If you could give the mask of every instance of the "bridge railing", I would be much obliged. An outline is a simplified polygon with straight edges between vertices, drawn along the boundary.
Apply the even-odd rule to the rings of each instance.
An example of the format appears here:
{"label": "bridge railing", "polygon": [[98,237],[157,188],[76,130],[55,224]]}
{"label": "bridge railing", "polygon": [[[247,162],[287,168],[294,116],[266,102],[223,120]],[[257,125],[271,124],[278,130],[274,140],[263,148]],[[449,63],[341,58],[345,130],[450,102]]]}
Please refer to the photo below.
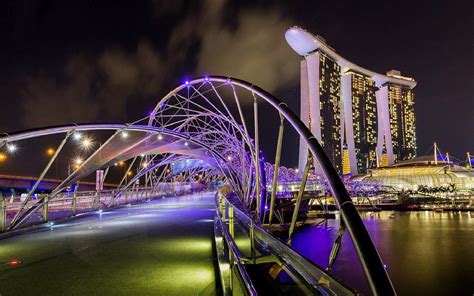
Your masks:
{"label": "bridge railing", "polygon": [[[188,184],[180,185],[171,183],[160,186],[154,188],[150,187],[141,187],[126,189],[118,194],[115,190],[95,191],[66,192],[57,194],[54,198],[50,199],[48,194],[42,194],[36,195],[34,200],[29,201],[24,207],[20,198],[0,198],[0,233],[10,230],[11,223],[14,216],[20,211],[26,212],[34,207],[39,207],[37,211],[21,224],[22,227],[30,226],[86,214],[96,211],[100,213],[105,210],[122,206],[134,203],[138,203],[154,199],[181,195],[193,192],[198,189]],[[37,201],[42,199],[42,203]]]}
{"label": "bridge railing", "polygon": [[[331,295],[354,295],[358,293],[336,279],[322,268],[318,266],[299,254],[259,225],[255,223],[251,215],[241,210],[226,198],[222,193],[218,193],[216,200],[217,206],[215,224],[216,240],[222,284],[225,294],[231,294],[237,289],[247,295],[254,295],[260,288],[268,292],[268,287],[262,288],[262,282],[266,281],[268,285],[276,288],[284,286],[287,292],[291,294],[303,294],[310,295],[314,294]],[[255,274],[263,274],[262,270],[268,272],[273,280],[255,278]],[[252,272],[257,270],[261,272]]]}

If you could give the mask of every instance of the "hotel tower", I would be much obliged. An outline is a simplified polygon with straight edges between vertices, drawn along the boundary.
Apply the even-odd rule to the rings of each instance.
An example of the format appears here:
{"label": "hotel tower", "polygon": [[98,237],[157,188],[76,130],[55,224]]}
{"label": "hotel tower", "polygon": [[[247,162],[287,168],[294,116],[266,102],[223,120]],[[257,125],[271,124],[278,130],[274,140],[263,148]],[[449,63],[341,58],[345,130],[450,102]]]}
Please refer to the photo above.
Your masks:
{"label": "hotel tower", "polygon": [[[368,168],[383,165],[390,165],[396,162],[416,157],[416,144],[413,88],[417,85],[414,79],[402,76],[398,71],[393,70],[383,74],[376,73],[361,67],[343,58],[319,36],[315,36],[298,27],[291,27],[285,34],[286,39],[292,49],[305,58],[301,61],[301,108],[300,115],[302,120],[317,138],[339,174],[349,174],[353,175],[365,173]],[[300,140],[299,161],[299,168],[303,169],[308,159],[308,148],[304,142]],[[315,162],[316,172],[319,168]]]}

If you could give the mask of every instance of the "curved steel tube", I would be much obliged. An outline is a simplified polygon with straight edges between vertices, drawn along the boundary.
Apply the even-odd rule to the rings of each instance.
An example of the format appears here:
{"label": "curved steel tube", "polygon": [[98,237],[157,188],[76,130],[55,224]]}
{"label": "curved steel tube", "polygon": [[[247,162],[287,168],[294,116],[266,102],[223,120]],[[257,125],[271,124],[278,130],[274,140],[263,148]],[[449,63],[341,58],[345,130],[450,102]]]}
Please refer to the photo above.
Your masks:
{"label": "curved steel tube", "polygon": [[[342,181],[318,141],[311,132],[295,113],[289,109],[287,105],[279,100],[269,93],[259,87],[240,79],[218,76],[211,76],[196,79],[188,82],[190,84],[212,81],[232,84],[243,88],[255,93],[280,112],[291,124],[307,144],[310,150],[316,158],[326,177],[339,208],[342,217],[353,242],[370,287],[374,295],[396,295],[393,285],[385,269],[382,261],[359,214],[350,197]],[[180,85],[176,90],[186,87],[186,85]]]}
{"label": "curved steel tube", "polygon": [[[196,79],[188,82],[188,84],[212,82],[218,82],[231,84],[245,89],[256,94],[280,112],[290,123],[307,144],[310,150],[316,158],[326,177],[339,207],[342,218],[346,225],[357,252],[358,256],[363,268],[373,294],[378,295],[395,295],[394,288],[390,280],[379,255],[355,207],[342,182],[329,159],[326,155],[322,147],[310,131],[300,119],[290,110],[286,104],[280,101],[272,95],[264,90],[248,82],[238,79],[219,76],[210,76]],[[127,129],[134,130],[134,126],[130,126],[123,124],[105,124],[103,125],[73,125],[51,128],[47,134],[42,130],[34,130],[27,133],[16,133],[9,136],[0,138],[0,144],[3,141],[12,141],[55,133],[60,133],[73,128],[77,130],[86,130]],[[151,126],[140,126],[137,130],[168,133],[174,136],[185,139],[193,140],[176,132]],[[183,84],[172,91],[175,92],[187,86]]]}

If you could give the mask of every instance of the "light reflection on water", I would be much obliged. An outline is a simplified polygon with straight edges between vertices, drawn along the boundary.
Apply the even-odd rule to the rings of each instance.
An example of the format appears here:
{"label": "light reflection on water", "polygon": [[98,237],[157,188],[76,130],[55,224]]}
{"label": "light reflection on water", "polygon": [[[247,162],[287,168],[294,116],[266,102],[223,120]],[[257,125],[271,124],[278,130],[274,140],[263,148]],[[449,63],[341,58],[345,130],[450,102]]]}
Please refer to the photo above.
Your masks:
{"label": "light reflection on water", "polygon": [[[474,291],[474,213],[464,212],[448,212],[438,213],[429,211],[415,212],[397,212],[387,211],[374,213],[361,213],[364,222],[385,264],[396,289],[399,295],[473,295]],[[293,248],[321,266],[326,267],[332,244],[336,238],[340,220],[331,220],[319,226],[308,225],[298,229],[293,238]],[[351,286],[355,287],[364,294],[370,294],[358,259],[347,232],[343,238],[342,248],[333,269],[333,273]]]}

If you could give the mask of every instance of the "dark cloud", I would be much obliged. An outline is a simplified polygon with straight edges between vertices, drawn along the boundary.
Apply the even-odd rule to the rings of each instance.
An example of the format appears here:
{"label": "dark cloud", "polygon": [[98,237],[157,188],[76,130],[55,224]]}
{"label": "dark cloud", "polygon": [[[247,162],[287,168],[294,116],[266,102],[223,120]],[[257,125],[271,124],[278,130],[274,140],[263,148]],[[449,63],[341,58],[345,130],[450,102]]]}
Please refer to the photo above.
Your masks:
{"label": "dark cloud", "polygon": [[[174,75],[174,69],[190,64],[195,66],[194,75],[213,74],[238,77],[250,81],[272,92],[282,85],[295,84],[298,79],[299,68],[298,57],[290,51],[283,37],[283,32],[291,25],[291,21],[282,17],[281,11],[273,10],[243,10],[237,15],[234,27],[223,25],[222,17],[227,1],[208,0],[201,3],[201,9],[178,21],[171,31],[166,48],[157,49],[147,40],[141,40],[131,51],[117,46],[105,49],[93,56],[77,53],[70,57],[63,67],[54,75],[46,71],[38,72],[27,80],[22,102],[23,115],[29,126],[37,126],[73,122],[102,121],[106,119],[123,120],[129,103],[145,98],[156,98],[166,92],[163,85],[166,75]],[[155,1],[153,7],[153,17],[176,13],[184,7],[183,0],[165,4],[161,1]],[[51,113],[55,116],[43,116]]]}
{"label": "dark cloud", "polygon": [[49,125],[62,123],[95,121],[110,118],[123,119],[126,112],[127,101],[136,96],[145,97],[153,96],[161,89],[165,67],[163,60],[158,51],[148,42],[142,41],[137,46],[135,51],[130,53],[120,49],[114,49],[106,50],[96,57],[88,57],[79,54],[71,57],[57,75],[52,75],[42,71],[33,77],[27,79],[22,103],[24,120],[31,126]]}

